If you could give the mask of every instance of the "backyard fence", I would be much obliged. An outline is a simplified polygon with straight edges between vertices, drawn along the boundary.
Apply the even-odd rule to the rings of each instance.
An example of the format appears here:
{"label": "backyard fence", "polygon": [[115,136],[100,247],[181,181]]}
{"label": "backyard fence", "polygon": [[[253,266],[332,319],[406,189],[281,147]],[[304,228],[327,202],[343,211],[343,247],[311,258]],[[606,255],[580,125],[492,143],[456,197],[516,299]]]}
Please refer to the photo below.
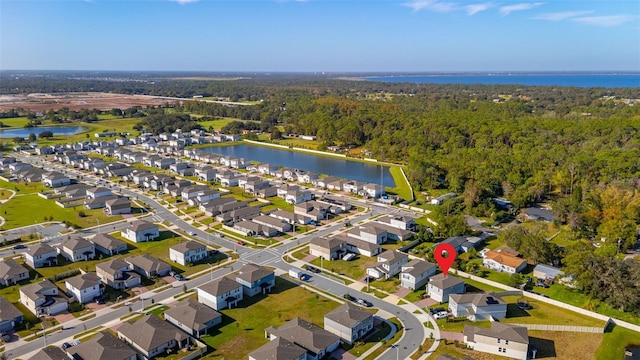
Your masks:
{"label": "backyard fence", "polygon": [[606,327],[593,327],[581,326],[559,325],[533,324],[514,324],[509,324],[511,325],[522,326],[528,328],[528,330],[556,331],[567,332],[597,333],[604,333]]}

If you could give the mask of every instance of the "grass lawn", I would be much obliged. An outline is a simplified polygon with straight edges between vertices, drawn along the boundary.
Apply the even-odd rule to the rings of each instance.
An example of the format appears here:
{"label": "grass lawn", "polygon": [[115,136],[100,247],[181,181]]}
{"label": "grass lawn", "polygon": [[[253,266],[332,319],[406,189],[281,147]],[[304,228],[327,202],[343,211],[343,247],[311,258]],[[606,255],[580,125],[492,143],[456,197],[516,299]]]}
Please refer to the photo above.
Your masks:
{"label": "grass lawn", "polygon": [[507,318],[501,321],[508,323],[540,324],[586,326],[599,327],[604,326],[604,321],[599,320],[583,315],[532,299],[527,299],[533,308],[530,310],[521,310],[515,305],[520,296],[506,296],[501,298],[508,303]]}
{"label": "grass lawn", "polygon": [[[371,258],[361,255],[357,255],[352,261],[335,260],[322,262],[324,268],[336,273],[347,276],[352,279],[358,280],[364,277],[366,272],[366,268],[369,267],[377,262],[377,257],[371,257]],[[316,267],[320,268],[321,262],[321,258],[317,258],[310,262]]]}
{"label": "grass lawn", "polygon": [[381,346],[370,354],[366,359],[371,360],[376,359],[384,352],[393,344],[397,342],[401,338],[404,333],[404,330],[402,325],[398,319],[394,317],[394,318],[387,319],[394,324],[395,324],[397,331],[395,335],[385,343],[389,346]]}
{"label": "grass lawn", "polygon": [[383,339],[390,333],[391,329],[389,325],[385,322],[382,322],[379,327],[375,328],[373,333],[368,336],[363,342],[357,342],[348,352],[353,355],[360,356],[370,349],[370,348]]}
{"label": "grass lawn", "polygon": [[396,186],[392,188],[387,186],[386,190],[390,193],[395,194],[406,200],[412,199],[412,192],[409,184],[404,178],[402,174],[401,167],[397,166],[393,166],[388,169],[394,180]]}
{"label": "grass lawn", "polygon": [[381,279],[370,282],[370,287],[374,287],[392,294],[395,293],[400,285],[400,279],[395,277],[387,280]]}
{"label": "grass lawn", "polygon": [[292,146],[297,148],[317,150],[320,142],[316,140],[306,140],[299,138],[286,138],[281,140],[273,141],[273,143],[286,146]]}
{"label": "grass lawn", "polygon": [[465,278],[461,278],[465,283],[467,286],[467,292],[478,292],[485,291],[502,292],[503,290],[480,282]]}
{"label": "grass lawn", "polygon": [[23,128],[28,122],[28,121],[27,117],[18,117],[14,118],[4,118],[0,119],[0,121],[3,125],[3,129],[7,127],[14,127]]}
{"label": "grass lawn", "polygon": [[[568,359],[583,360],[594,359],[597,350],[603,339],[603,334],[564,332],[536,331],[529,331],[530,344],[533,344],[539,349],[535,357],[539,359]],[[609,357],[612,359],[622,359],[622,352],[616,357]],[[611,350],[607,348],[607,353]]]}
{"label": "grass lawn", "polygon": [[489,320],[483,321],[479,321],[473,322],[469,320],[457,321],[451,321],[449,322],[445,319],[440,319],[436,321],[440,330],[443,331],[462,333],[465,325],[471,325],[486,328],[491,328],[491,323]]}
{"label": "grass lawn", "polygon": [[198,124],[204,128],[206,130],[208,130],[210,126],[211,127],[216,130],[220,130],[220,129],[228,124],[233,121],[239,121],[243,122],[245,121],[240,119],[234,118],[221,118],[223,119],[204,121],[198,121]]}
{"label": "grass lawn", "polygon": [[599,347],[595,353],[595,359],[600,360],[618,360],[623,358],[625,346],[633,345],[640,346],[640,333],[617,326],[612,327],[603,336]]}
{"label": "grass lawn", "polygon": [[276,285],[272,293],[265,296],[248,297],[243,300],[238,308],[221,310],[223,317],[222,324],[209,332],[211,334],[200,339],[213,349],[209,355],[218,358],[224,357],[228,360],[245,360],[250,352],[268,342],[264,335],[264,329],[270,326],[280,326],[288,320],[298,317],[322,327],[324,314],[336,308],[339,304],[313,292],[276,277]]}

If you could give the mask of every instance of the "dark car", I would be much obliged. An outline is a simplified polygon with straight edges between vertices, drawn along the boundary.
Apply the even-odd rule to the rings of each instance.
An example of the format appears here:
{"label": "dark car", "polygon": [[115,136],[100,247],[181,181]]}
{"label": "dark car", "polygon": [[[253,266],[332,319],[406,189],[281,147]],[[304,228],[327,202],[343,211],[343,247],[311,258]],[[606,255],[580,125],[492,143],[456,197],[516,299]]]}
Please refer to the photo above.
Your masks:
{"label": "dark car", "polygon": [[309,265],[308,266],[307,264],[306,269],[309,271],[313,273],[317,273],[316,274],[321,272],[321,270]]}
{"label": "dark car", "polygon": [[349,294],[345,294],[344,293],[343,298],[350,301],[357,301],[355,300],[357,299]]}
{"label": "dark car", "polygon": [[64,342],[61,346],[63,350],[70,348],[72,345],[67,342]]}
{"label": "dark car", "polygon": [[180,274],[176,274],[172,276],[174,277],[174,278],[179,281],[182,281],[187,280]]}
{"label": "dark car", "polygon": [[26,249],[27,247],[28,246],[21,244],[17,244],[19,245],[16,245],[12,248],[15,249]]}
{"label": "dark car", "polygon": [[356,302],[361,305],[367,307],[371,307],[374,305],[368,301],[361,298],[358,298]]}

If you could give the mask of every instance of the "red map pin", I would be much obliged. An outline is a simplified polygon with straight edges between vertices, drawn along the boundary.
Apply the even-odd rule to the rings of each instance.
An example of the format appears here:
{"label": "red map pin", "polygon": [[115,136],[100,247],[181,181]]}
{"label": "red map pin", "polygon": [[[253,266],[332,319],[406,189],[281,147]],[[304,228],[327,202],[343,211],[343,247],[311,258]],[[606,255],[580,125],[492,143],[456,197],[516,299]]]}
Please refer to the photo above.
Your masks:
{"label": "red map pin", "polygon": [[456,257],[457,253],[454,247],[450,244],[441,244],[436,247],[434,253],[434,257],[437,263],[441,269],[445,277],[446,277],[449,269],[453,263]]}

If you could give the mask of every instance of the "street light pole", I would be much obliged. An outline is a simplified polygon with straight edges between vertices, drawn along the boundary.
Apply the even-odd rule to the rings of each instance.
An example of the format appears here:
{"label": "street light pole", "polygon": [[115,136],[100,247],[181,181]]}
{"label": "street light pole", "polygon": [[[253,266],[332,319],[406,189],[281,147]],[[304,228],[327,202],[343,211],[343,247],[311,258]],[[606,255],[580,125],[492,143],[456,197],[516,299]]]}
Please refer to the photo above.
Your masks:
{"label": "street light pole", "polygon": [[392,345],[391,348],[394,348],[396,351],[396,360],[399,360],[399,347],[398,349],[397,345]]}
{"label": "street light pole", "polygon": [[98,218],[96,218],[98,224],[98,228],[97,231],[99,235],[100,232],[100,222]]}
{"label": "street light pole", "polygon": [[43,330],[44,346],[46,349],[47,345],[46,336],[46,332],[44,324],[44,319],[41,323],[42,328]]}

